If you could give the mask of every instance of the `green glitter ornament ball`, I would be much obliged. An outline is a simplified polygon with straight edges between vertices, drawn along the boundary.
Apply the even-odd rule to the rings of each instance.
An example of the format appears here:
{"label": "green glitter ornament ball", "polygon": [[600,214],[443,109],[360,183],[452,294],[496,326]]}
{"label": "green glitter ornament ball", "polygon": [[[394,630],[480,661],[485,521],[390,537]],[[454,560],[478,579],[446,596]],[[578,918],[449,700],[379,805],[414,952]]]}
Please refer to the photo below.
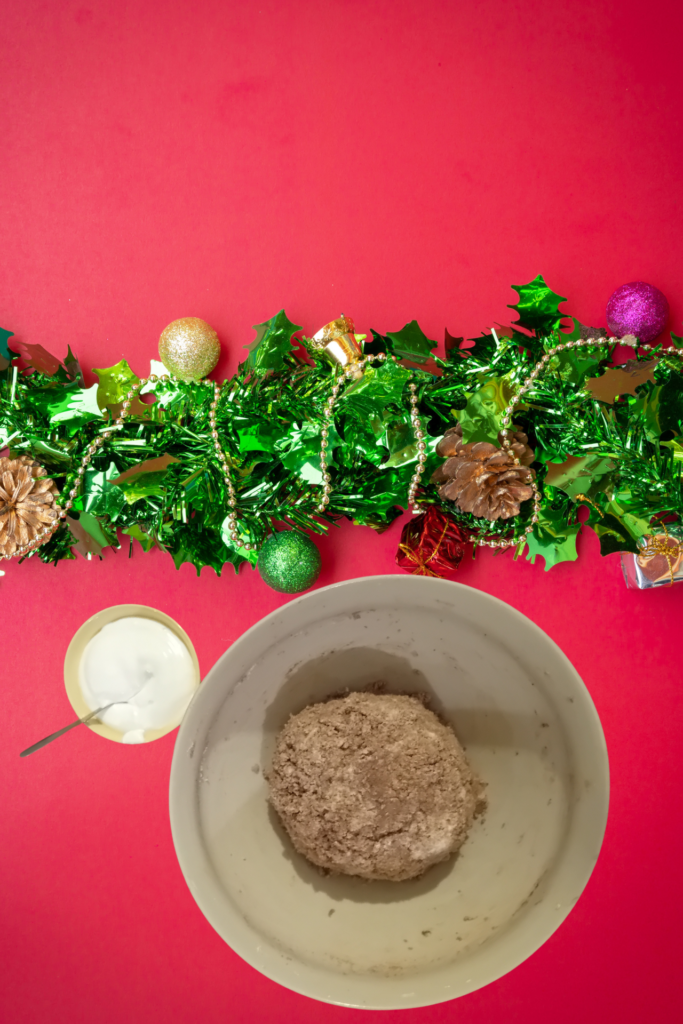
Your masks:
{"label": "green glitter ornament ball", "polygon": [[305,591],[314,583],[320,573],[321,559],[318,548],[308,536],[295,530],[286,530],[272,535],[264,544],[259,554],[257,566],[262,578],[267,585],[278,592],[293,594]]}

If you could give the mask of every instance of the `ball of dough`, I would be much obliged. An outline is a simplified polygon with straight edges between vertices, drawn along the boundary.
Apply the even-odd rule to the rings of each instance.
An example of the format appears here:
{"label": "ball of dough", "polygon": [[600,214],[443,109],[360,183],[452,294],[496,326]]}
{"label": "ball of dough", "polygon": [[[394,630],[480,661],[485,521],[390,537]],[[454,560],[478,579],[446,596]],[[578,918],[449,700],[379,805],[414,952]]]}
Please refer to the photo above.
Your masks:
{"label": "ball of dough", "polygon": [[289,719],[279,735],[268,776],[270,799],[296,849],[314,864],[328,871],[367,878],[399,881],[420,876],[428,867],[450,857],[463,843],[476,813],[483,808],[482,790],[451,727],[444,725],[421,701],[413,696],[359,692],[309,706]]}

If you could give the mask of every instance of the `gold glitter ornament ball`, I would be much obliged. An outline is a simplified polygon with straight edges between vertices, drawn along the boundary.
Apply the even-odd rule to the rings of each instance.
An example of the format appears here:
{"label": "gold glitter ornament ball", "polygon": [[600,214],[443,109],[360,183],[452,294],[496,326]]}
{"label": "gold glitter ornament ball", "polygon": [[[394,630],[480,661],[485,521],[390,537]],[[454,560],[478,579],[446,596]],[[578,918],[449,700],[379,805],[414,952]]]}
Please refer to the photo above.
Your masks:
{"label": "gold glitter ornament ball", "polygon": [[159,339],[159,356],[166,369],[180,379],[188,382],[201,380],[211,372],[217,364],[220,354],[220,344],[217,334],[210,325],[200,318],[188,317],[174,321],[165,328]]}

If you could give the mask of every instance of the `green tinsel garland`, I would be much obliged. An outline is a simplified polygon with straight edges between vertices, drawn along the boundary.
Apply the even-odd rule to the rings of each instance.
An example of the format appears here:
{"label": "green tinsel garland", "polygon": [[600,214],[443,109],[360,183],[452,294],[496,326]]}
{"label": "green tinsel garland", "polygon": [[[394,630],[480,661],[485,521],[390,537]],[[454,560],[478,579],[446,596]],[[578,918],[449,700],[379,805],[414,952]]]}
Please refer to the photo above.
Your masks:
{"label": "green tinsel garland", "polygon": [[[422,502],[439,505],[474,533],[509,535],[511,522],[482,523],[441,498],[427,480],[440,461],[434,450],[445,430],[459,419],[465,441],[496,441],[505,408],[520,382],[545,352],[582,332],[579,322],[558,312],[559,297],[540,278],[520,287],[515,326],[483,334],[469,343],[446,334],[446,359],[433,355],[437,344],[425,336],[415,321],[386,337],[373,331],[364,351],[391,353],[401,359],[368,366],[362,378],[345,386],[337,403],[327,451],[333,490],[326,516],[317,515],[321,480],[319,463],[324,407],[336,371],[304,337],[294,347],[290,339],[300,329],[281,312],[260,328],[246,360],[223,389],[216,416],[221,445],[231,460],[238,498],[240,542],[259,545],[279,523],[320,533],[342,516],[382,531],[405,509],[418,452],[410,421],[409,380],[418,383],[420,413],[430,433]],[[600,538],[602,552],[635,551],[653,516],[682,512],[683,384],[680,361],[660,349],[653,379],[611,402],[594,399],[585,389],[586,381],[604,374],[618,339],[605,339],[604,346],[556,354],[514,418],[536,451],[536,468],[543,495],[540,518],[528,540],[528,557],[544,556],[547,566],[576,558],[578,495],[590,498],[589,522]],[[226,526],[226,492],[210,435],[209,408],[213,391],[202,384],[175,382],[148,384],[142,391],[154,398],[150,405],[137,400],[123,427],[103,443],[87,472],[68,524],[34,554],[45,562],[74,557],[72,547],[97,553],[105,546],[119,547],[118,533],[128,534],[147,550],[157,545],[171,554],[177,567],[187,560],[200,568],[256,562],[259,552],[233,544]],[[95,371],[100,383],[85,389],[78,363],[70,351],[62,363],[39,346],[7,344],[12,334],[0,330],[0,450],[9,447],[12,456],[27,454],[45,466],[62,493],[71,489],[81,458],[94,437],[104,431],[137,378],[126,362]],[[527,524],[532,510],[523,506],[518,525]],[[165,374],[163,366],[153,362],[150,373]],[[543,483],[550,463],[552,486]]]}

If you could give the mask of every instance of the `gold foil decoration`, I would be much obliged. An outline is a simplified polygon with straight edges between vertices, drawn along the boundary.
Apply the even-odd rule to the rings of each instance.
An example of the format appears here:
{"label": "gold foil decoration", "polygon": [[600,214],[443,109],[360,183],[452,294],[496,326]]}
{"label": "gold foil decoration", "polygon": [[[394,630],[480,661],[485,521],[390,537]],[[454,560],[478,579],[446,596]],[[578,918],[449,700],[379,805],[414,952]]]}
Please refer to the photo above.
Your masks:
{"label": "gold foil decoration", "polygon": [[363,356],[363,352],[360,342],[356,339],[353,320],[343,315],[324,326],[313,337],[313,343],[318,350],[322,351],[331,363],[341,366],[349,371],[349,375],[357,379],[362,376],[363,370],[359,363]]}
{"label": "gold foil decoration", "polygon": [[[600,518],[604,518],[604,514],[597,504],[591,500],[588,496],[582,493],[577,493],[576,497],[576,501],[585,503],[591,506],[596,512]],[[547,483],[547,477],[546,480]]]}
{"label": "gold foil decoration", "polygon": [[613,404],[619,396],[627,394],[636,395],[636,389],[645,382],[654,382],[654,370],[657,365],[657,360],[653,359],[645,361],[630,360],[619,366],[608,369],[602,376],[588,379],[585,384],[586,388],[594,398],[609,404]]}

